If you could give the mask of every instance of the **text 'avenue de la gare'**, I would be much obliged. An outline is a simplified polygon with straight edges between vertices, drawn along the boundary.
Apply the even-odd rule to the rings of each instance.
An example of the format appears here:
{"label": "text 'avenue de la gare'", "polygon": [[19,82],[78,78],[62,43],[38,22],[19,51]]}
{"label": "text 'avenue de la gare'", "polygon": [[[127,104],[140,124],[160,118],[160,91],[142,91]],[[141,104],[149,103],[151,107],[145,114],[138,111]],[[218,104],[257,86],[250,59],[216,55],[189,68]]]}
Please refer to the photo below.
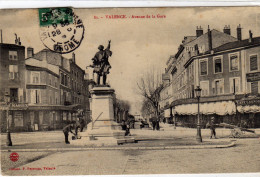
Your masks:
{"label": "text 'avenue de la gare'", "polygon": [[152,18],[153,19],[157,18],[162,19],[166,18],[166,15],[158,14],[153,14],[151,15],[129,15],[131,16],[123,15],[112,15],[98,16],[94,16],[94,19],[128,19],[126,18],[135,19],[148,19]]}

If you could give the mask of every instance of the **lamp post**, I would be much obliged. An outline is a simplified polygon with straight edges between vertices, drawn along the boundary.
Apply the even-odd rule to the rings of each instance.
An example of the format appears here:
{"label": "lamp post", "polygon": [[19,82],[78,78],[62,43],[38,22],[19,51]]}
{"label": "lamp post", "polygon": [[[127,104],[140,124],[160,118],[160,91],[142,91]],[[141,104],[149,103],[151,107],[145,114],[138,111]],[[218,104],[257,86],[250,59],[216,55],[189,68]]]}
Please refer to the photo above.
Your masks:
{"label": "lamp post", "polygon": [[198,109],[197,124],[197,134],[196,138],[197,142],[200,142],[198,143],[202,142],[201,130],[200,123],[200,111],[199,102],[200,104],[201,90],[202,90],[198,85],[197,88],[194,89],[196,98],[197,98],[198,102]]}
{"label": "lamp post", "polygon": [[7,105],[6,116],[7,123],[7,127],[6,134],[7,132],[6,145],[8,146],[12,146],[11,135],[9,127],[9,113],[11,104],[9,98],[10,100],[10,97],[8,93],[5,93],[5,101]]}

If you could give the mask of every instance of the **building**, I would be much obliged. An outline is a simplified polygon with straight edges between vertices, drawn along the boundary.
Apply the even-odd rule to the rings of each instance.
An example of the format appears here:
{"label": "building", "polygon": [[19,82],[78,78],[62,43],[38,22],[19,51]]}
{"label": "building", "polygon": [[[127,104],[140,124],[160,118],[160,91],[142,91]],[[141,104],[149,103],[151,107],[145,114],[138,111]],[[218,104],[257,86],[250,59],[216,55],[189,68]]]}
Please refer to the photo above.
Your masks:
{"label": "building", "polygon": [[197,71],[194,63],[192,63],[186,67],[185,64],[193,57],[217,47],[229,42],[237,41],[237,39],[230,35],[230,28],[229,31],[225,29],[223,33],[215,29],[210,30],[208,26],[208,31],[204,35],[202,27],[197,27],[196,32],[196,36],[185,36],[183,40],[178,49],[178,52],[174,55],[170,56],[166,64],[167,66],[165,70],[165,74],[163,75],[164,85],[160,95],[161,99],[160,104],[160,109],[164,111],[164,117],[169,118],[172,113],[172,108],[171,103],[177,100],[190,98],[194,98],[194,85],[196,85],[197,79]]}
{"label": "building", "polygon": [[[26,81],[27,95],[29,106],[30,115],[31,119],[35,121],[33,130],[49,130],[62,128],[66,123],[76,120],[76,115],[79,108],[85,111],[89,101],[88,98],[88,93],[83,84],[84,82],[84,71],[80,67],[76,65],[75,60],[65,58],[61,54],[53,52],[45,48],[34,55],[32,48],[28,48],[28,58],[26,59],[27,77],[32,79]],[[34,101],[30,101],[32,98]],[[74,53],[73,56],[75,58]],[[31,83],[36,82],[38,83]]]}
{"label": "building", "polygon": [[7,114],[9,117],[9,127],[13,130],[24,130],[25,124],[27,105],[25,101],[25,84],[24,86],[25,78],[25,47],[21,45],[20,41],[16,39],[16,44],[10,44],[0,43],[0,71],[1,75],[0,80],[0,109],[1,129],[2,133],[6,131],[7,123]]}
{"label": "building", "polygon": [[[183,65],[188,74],[189,72],[188,68],[193,66],[194,86],[199,86],[202,90],[200,102],[200,110],[202,122],[204,126],[211,116],[214,116],[219,123],[222,122],[229,123],[241,126],[252,127],[260,127],[259,113],[260,113],[259,95],[260,91],[259,86],[259,66],[260,39],[259,37],[253,38],[251,31],[249,33],[249,38],[242,41],[240,24],[237,29],[237,41],[231,41],[217,47],[213,47],[202,53],[197,50],[197,55],[191,56]],[[177,121],[187,126],[194,127],[196,123],[198,109],[197,106],[197,101],[192,96],[181,97],[175,96],[178,98],[171,102],[169,106],[175,115]],[[230,35],[230,29],[226,26],[223,31],[227,30]]]}
{"label": "building", "polygon": [[71,88],[72,100],[72,104],[83,104],[84,102],[84,97],[85,89],[83,88],[85,73],[85,71],[80,68],[76,63],[76,60],[74,52],[72,55],[72,59],[70,61],[70,66],[71,70],[70,74],[71,82]]}
{"label": "building", "polygon": [[44,50],[34,55],[32,48],[27,48],[28,57],[25,62],[26,66],[26,78],[25,82],[26,88],[26,101],[28,104],[28,117],[30,118],[28,122],[32,131],[43,130],[50,130],[62,128],[61,113],[62,108],[60,104],[60,85],[59,66],[53,65],[48,63],[47,59],[48,55],[47,56],[48,51]]}
{"label": "building", "polygon": [[[76,63],[76,58],[74,53],[72,53],[72,59],[70,59],[70,68],[71,72],[70,73],[71,91],[71,95],[72,99],[71,100],[73,105],[77,106],[77,108],[82,110],[84,113],[84,117],[87,122],[86,112],[89,111],[89,95],[88,86],[89,82],[85,80],[85,71],[79,67]],[[75,119],[76,114],[73,114],[73,119]]]}

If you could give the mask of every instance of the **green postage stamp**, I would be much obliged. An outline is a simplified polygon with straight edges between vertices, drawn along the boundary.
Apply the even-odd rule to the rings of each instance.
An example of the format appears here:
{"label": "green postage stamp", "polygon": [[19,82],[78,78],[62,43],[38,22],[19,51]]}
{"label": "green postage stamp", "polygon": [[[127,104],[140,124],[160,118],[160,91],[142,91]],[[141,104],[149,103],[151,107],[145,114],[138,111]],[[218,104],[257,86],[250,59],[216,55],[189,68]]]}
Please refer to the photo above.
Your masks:
{"label": "green postage stamp", "polygon": [[74,13],[72,8],[66,7],[61,7],[57,8],[43,8],[38,10],[39,14],[40,30],[40,36],[41,40],[46,47],[51,50],[58,53],[64,54],[69,53],[73,51],[79,47],[84,37],[84,26],[82,20]]}
{"label": "green postage stamp", "polygon": [[72,8],[66,7],[62,7],[58,8],[43,8],[39,9],[39,16],[40,26],[46,26],[56,24],[64,24],[68,23],[69,24],[73,23],[73,12]]}

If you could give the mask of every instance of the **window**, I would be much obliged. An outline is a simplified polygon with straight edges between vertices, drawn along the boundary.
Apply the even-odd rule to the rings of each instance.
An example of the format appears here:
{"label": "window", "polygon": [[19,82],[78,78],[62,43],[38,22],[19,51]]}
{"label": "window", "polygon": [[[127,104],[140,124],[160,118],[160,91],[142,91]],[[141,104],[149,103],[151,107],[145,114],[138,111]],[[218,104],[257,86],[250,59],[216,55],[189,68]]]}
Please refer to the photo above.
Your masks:
{"label": "window", "polygon": [[230,56],[229,54],[230,62],[230,71],[238,71],[239,69],[239,63],[238,54],[231,54]]}
{"label": "window", "polygon": [[50,93],[49,102],[51,105],[52,103],[52,95]]}
{"label": "window", "polygon": [[53,75],[49,74],[49,85],[52,85],[52,76]]}
{"label": "window", "polygon": [[218,80],[214,80],[212,84],[213,92],[213,94],[217,95],[222,94],[224,94],[224,79],[216,79]]}
{"label": "window", "polygon": [[55,92],[55,104],[58,104],[58,94],[59,93]]}
{"label": "window", "polygon": [[57,87],[57,79],[58,78],[54,77],[54,86]]}
{"label": "window", "polygon": [[251,82],[251,93],[254,94],[258,94],[258,81],[254,81],[256,82]]}
{"label": "window", "polygon": [[61,73],[61,84],[64,85],[64,75],[65,74]]}
{"label": "window", "polygon": [[9,51],[9,60],[18,60],[17,51]]}
{"label": "window", "polygon": [[68,85],[68,81],[67,83],[68,79],[66,74],[64,74],[64,82],[65,80],[64,85],[67,86]]}
{"label": "window", "polygon": [[40,73],[38,72],[31,72],[31,82],[35,84],[41,83],[40,82]]}
{"label": "window", "polygon": [[235,94],[240,92],[240,78],[238,77],[234,78],[230,78],[229,82],[230,84],[230,93],[234,93]]}
{"label": "window", "polygon": [[40,100],[41,96],[40,98],[41,91],[39,90],[31,90],[31,95],[30,93],[31,97],[31,103],[37,104],[41,102],[41,98]]}
{"label": "window", "polygon": [[207,59],[202,59],[204,60],[200,60],[200,75],[207,75],[208,73],[208,63]]}
{"label": "window", "polygon": [[9,65],[9,79],[14,79],[18,78],[18,65]]}
{"label": "window", "polygon": [[215,73],[221,73],[222,71],[222,58],[220,57],[215,57],[214,60],[214,69]]}
{"label": "window", "polygon": [[200,84],[200,88],[202,89],[201,92],[201,96],[208,96],[209,94],[209,81],[201,81]]}
{"label": "window", "polygon": [[257,55],[251,55],[250,58],[250,71],[253,71],[258,70],[258,66]]}

